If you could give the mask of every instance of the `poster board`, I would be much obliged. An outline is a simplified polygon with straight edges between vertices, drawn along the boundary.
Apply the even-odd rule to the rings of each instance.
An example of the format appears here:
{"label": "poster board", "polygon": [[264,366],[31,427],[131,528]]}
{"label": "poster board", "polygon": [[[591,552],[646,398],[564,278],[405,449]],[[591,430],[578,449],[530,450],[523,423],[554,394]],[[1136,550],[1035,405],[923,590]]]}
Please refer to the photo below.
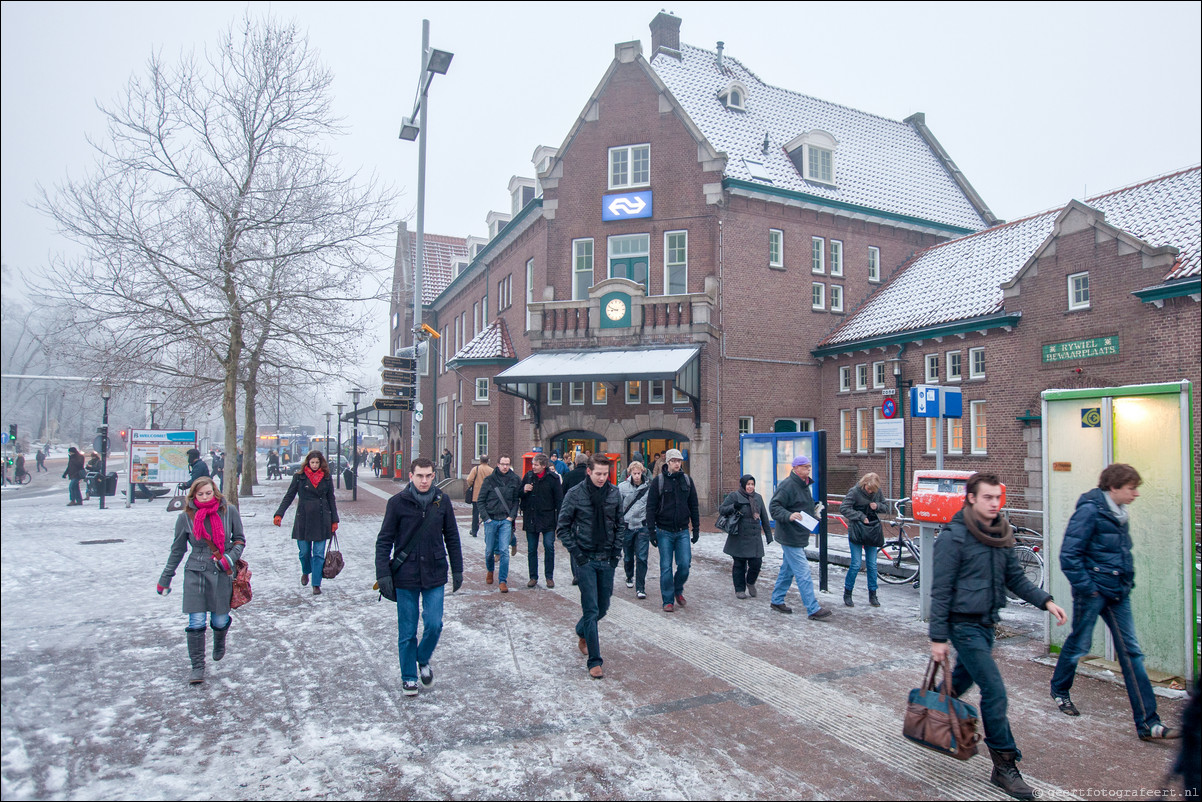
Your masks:
{"label": "poster board", "polygon": [[188,482],[190,475],[187,454],[188,449],[196,448],[197,434],[196,430],[132,430],[130,434],[130,482],[140,484]]}

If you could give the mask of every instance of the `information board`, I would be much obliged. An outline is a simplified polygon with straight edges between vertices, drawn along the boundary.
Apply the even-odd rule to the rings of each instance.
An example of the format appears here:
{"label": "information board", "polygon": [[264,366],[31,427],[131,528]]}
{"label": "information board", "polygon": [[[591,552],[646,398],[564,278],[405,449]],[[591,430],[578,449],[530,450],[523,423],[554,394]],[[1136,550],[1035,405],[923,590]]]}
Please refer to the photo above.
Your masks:
{"label": "information board", "polygon": [[191,476],[186,451],[196,447],[198,433],[194,430],[132,430],[130,437],[131,481],[135,483],[168,483],[187,482]]}

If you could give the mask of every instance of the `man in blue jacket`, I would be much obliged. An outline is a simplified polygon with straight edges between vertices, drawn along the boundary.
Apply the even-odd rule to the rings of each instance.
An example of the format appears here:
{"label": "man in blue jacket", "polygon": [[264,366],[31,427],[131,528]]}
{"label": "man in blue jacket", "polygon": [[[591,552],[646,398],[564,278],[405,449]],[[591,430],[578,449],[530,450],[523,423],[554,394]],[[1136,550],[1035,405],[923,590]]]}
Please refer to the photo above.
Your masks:
{"label": "man in blue jacket", "polygon": [[1051,682],[1051,694],[1064,714],[1074,716],[1080,715],[1069,694],[1074,680],[1078,662],[1090,649],[1094,627],[1100,614],[1111,632],[1133,714],[1138,737],[1143,740],[1178,739],[1181,731],[1162,724],[1158,715],[1156,700],[1144,666],[1144,657],[1136,637],[1129,593],[1135,585],[1128,507],[1139,496],[1140,475],[1132,466],[1115,462],[1103,470],[1096,488],[1082,495],[1067,526],[1060,556],[1060,568],[1073,587],[1073,630],[1063,645]]}

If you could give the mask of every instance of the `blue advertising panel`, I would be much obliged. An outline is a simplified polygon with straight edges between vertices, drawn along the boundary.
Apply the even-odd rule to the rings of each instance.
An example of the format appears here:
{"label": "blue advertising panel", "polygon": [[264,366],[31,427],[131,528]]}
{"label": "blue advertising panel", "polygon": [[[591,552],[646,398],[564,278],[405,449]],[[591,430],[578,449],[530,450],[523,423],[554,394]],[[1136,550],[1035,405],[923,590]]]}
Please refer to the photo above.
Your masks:
{"label": "blue advertising panel", "polygon": [[653,217],[652,191],[642,191],[607,195],[603,196],[602,221],[609,221],[642,218],[648,218]]}
{"label": "blue advertising panel", "polygon": [[[795,456],[803,455],[811,459],[812,477],[819,488],[823,488],[820,465],[815,453],[816,432],[784,432],[780,433],[746,434],[740,435],[740,469],[742,474],[750,474],[756,478],[756,489],[764,498],[766,502],[771,499],[779,483],[787,477],[792,469],[791,463]],[[721,497],[736,487],[721,488]]]}
{"label": "blue advertising panel", "polygon": [[910,413],[913,418],[935,418],[939,417],[938,406],[938,387],[923,385],[918,385],[910,389]]}

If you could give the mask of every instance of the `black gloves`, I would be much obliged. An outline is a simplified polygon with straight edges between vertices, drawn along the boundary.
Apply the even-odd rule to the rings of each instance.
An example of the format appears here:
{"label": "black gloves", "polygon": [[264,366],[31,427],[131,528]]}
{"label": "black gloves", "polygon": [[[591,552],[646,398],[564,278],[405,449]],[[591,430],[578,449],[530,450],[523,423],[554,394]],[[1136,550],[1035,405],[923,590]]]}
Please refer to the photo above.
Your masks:
{"label": "black gloves", "polygon": [[621,559],[618,555],[610,558],[609,563],[611,568],[616,568],[618,565]]}
{"label": "black gloves", "polygon": [[691,543],[694,544],[698,542],[700,535],[699,531],[694,531],[691,538]]}
{"label": "black gloves", "polygon": [[655,532],[653,530],[649,535],[650,543],[652,546],[658,548],[658,539]]}
{"label": "black gloves", "polygon": [[773,539],[772,535],[768,534],[769,535],[765,535],[766,540],[766,544],[770,544],[773,543],[774,539]]}
{"label": "black gloves", "polygon": [[587,563],[587,559],[584,553],[579,550],[573,550],[571,554],[575,565],[582,566]]}
{"label": "black gloves", "polygon": [[457,592],[462,585],[463,579],[463,573],[452,573],[452,593]]}
{"label": "black gloves", "polygon": [[381,596],[393,602],[397,601],[395,589],[393,580],[391,576],[377,578],[378,588]]}

